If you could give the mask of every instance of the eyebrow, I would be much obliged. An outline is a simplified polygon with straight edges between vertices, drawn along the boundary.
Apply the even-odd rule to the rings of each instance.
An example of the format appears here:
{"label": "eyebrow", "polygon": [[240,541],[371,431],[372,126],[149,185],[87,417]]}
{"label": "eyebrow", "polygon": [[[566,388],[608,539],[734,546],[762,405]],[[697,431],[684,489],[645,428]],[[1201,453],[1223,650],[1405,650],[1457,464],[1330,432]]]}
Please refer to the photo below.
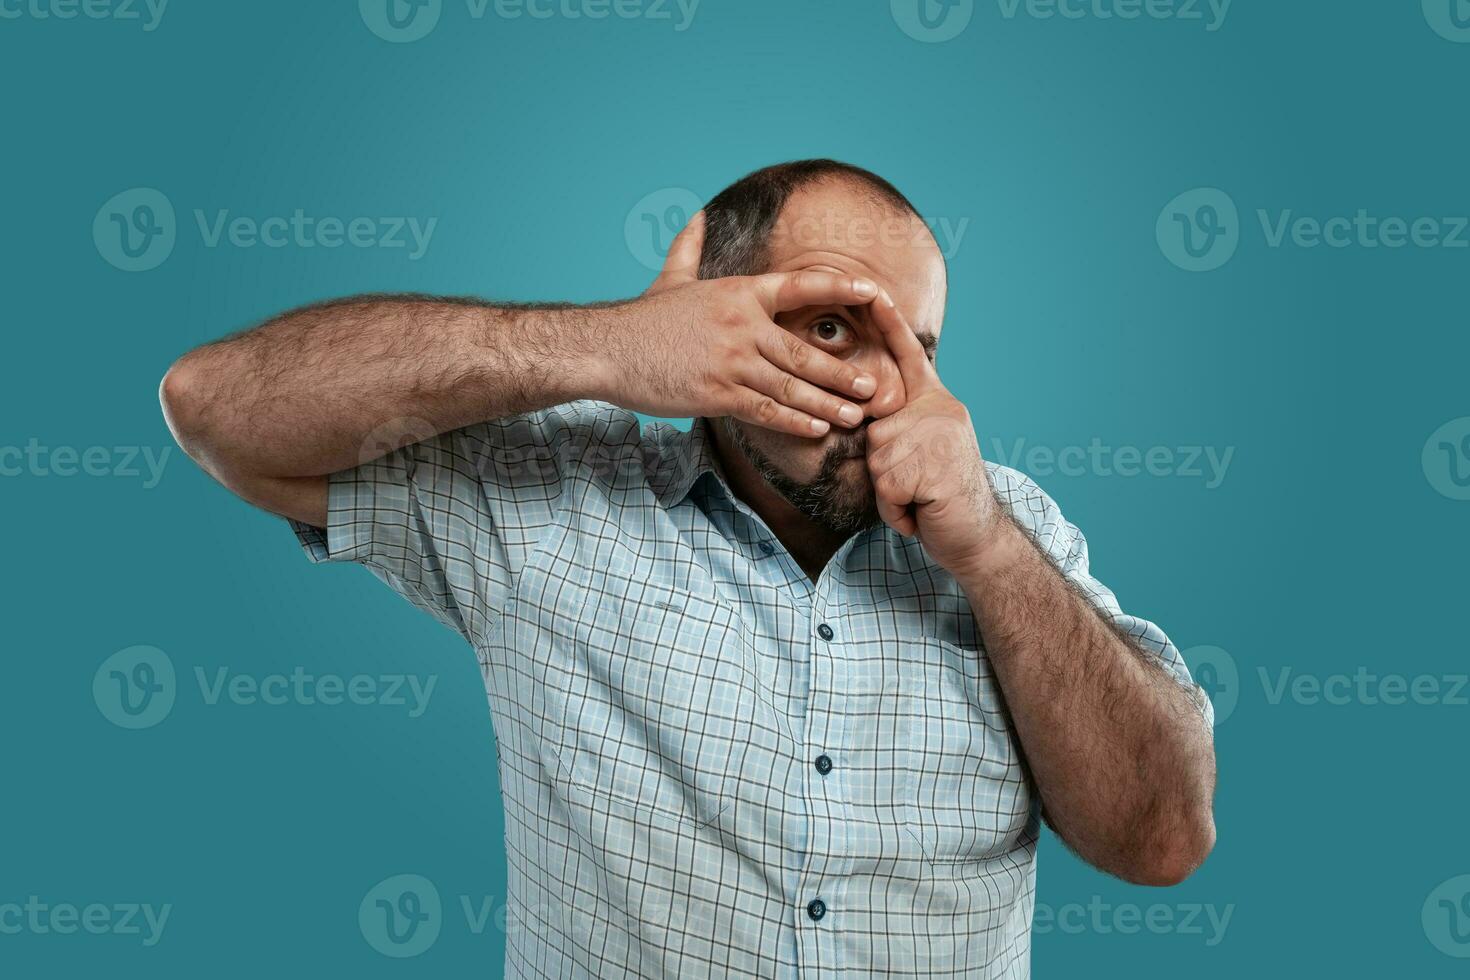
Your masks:
{"label": "eyebrow", "polygon": [[[915,331],[916,338],[920,343],[926,354],[932,356],[937,351],[938,338],[929,330]],[[867,315],[866,309],[859,306],[844,306],[845,311],[856,320]]]}

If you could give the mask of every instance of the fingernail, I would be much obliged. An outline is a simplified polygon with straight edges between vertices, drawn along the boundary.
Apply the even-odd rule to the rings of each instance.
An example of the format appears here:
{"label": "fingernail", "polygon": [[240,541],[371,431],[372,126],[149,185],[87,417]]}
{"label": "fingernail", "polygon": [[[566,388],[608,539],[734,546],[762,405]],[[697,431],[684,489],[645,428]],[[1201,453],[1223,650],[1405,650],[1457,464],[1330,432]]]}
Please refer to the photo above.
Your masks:
{"label": "fingernail", "polygon": [[856,405],[846,404],[839,409],[839,417],[845,422],[850,425],[855,425],[861,422],[863,417],[863,413]]}
{"label": "fingernail", "polygon": [[812,430],[819,435],[828,432],[830,428],[830,424],[824,420],[820,419],[811,419],[811,426]]}
{"label": "fingernail", "polygon": [[866,375],[861,375],[854,381],[853,386],[856,393],[865,397],[871,396],[876,390],[876,381],[873,377]]}
{"label": "fingernail", "polygon": [[872,297],[877,295],[878,291],[876,284],[869,280],[860,278],[854,280],[853,287],[855,293],[860,296],[867,297]]}

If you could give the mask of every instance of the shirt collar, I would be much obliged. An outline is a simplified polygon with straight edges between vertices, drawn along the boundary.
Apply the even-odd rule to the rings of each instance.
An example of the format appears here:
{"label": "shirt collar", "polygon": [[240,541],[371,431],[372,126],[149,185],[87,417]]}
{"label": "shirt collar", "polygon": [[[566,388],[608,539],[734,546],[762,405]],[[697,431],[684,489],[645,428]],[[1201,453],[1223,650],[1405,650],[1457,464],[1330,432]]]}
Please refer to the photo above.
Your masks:
{"label": "shirt collar", "polygon": [[[711,430],[715,420],[702,417],[693,420],[689,430],[683,432],[667,425],[658,444],[661,448],[648,478],[650,488],[665,510],[685,500],[704,476],[710,474],[706,481],[719,488],[740,510],[751,513],[728,486],[716,451]],[[916,538],[911,539],[892,533],[884,524],[851,536],[833,556],[840,566],[844,556],[855,546],[865,542],[881,542],[893,555],[884,568],[901,570],[914,567],[914,562],[921,562],[922,549]],[[803,573],[799,580],[809,588],[810,583]]]}
{"label": "shirt collar", "polygon": [[709,473],[727,495],[734,496],[724,478],[710,431],[712,420],[700,416],[694,419],[689,430],[682,432],[674,429],[659,460],[658,468],[650,478],[650,485],[661,505],[666,509],[683,501],[704,474]]}

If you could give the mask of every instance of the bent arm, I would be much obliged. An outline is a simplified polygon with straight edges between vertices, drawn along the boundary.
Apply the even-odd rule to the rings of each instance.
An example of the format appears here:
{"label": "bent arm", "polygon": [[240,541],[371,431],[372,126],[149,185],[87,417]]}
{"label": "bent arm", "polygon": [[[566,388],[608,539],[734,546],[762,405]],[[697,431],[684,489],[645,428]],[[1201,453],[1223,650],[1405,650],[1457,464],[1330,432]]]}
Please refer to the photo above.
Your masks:
{"label": "bent arm", "polygon": [[1072,849],[1094,866],[1137,884],[1168,885],[1183,880],[1204,860],[1214,845],[1213,798],[1216,771],[1212,735],[1190,691],[1131,641],[1117,633],[1016,524],[1004,520],[990,562],[957,578],[970,602],[1050,824]]}
{"label": "bent arm", "polygon": [[167,421],[179,445],[220,483],[255,506],[317,526],[327,524],[327,475],[447,431],[584,397],[601,397],[603,380],[592,352],[606,348],[603,308],[559,306],[492,306],[478,301],[410,296],[364,296],[311,306],[286,313],[254,329],[196,349],[175,362],[162,381],[160,395]]}

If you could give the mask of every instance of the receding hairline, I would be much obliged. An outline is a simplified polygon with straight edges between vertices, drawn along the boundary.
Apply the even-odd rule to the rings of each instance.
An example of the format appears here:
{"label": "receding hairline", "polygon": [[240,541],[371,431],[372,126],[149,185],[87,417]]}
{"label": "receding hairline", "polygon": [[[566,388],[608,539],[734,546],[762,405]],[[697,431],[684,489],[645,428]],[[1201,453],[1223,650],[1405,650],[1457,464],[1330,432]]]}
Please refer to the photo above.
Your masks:
{"label": "receding hairline", "polygon": [[836,160],[821,158],[774,164],[746,174],[716,194],[706,206],[706,244],[699,271],[701,278],[754,274],[764,271],[770,262],[769,249],[771,235],[796,193],[822,185],[851,187],[869,202],[902,217],[911,217],[923,224],[947,268],[947,261],[927,223],[914,204],[890,182],[872,171]]}

